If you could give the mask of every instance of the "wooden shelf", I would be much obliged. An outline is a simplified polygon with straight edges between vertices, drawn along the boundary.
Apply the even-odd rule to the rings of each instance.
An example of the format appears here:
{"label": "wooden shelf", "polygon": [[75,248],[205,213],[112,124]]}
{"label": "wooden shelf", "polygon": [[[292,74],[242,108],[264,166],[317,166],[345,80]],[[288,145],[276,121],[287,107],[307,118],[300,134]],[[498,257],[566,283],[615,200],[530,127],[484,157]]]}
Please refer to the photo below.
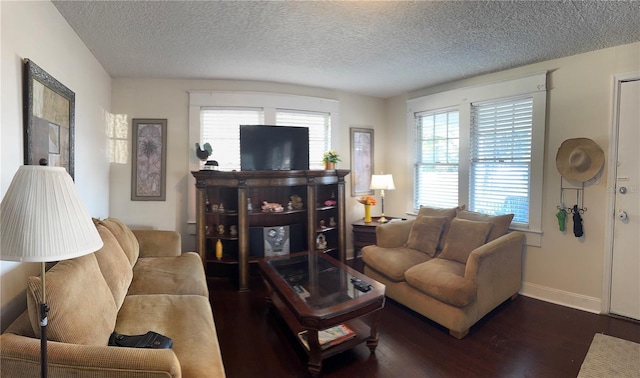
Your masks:
{"label": "wooden shelf", "polygon": [[[191,172],[196,180],[197,195],[196,200],[196,249],[205,263],[238,264],[239,290],[248,290],[249,263],[255,258],[250,255],[250,229],[254,227],[274,227],[288,225],[302,225],[304,246],[308,249],[315,249],[315,240],[318,234],[326,232],[332,248],[325,251],[332,251],[343,263],[346,258],[345,199],[345,177],[351,172],[347,170],[300,170],[296,171],[196,171]],[[228,240],[233,252],[221,260],[206,258],[214,255],[215,239]],[[285,208],[283,212],[274,212],[262,211],[260,204],[264,201],[282,204]],[[304,209],[287,210],[286,206],[293,196],[300,196]],[[232,209],[223,211],[206,211],[206,199],[213,205],[223,203],[225,208]],[[327,224],[332,216],[338,225],[331,227],[318,228],[319,222],[323,218]],[[328,198],[335,199],[336,205],[329,206],[320,205],[319,198],[324,202]],[[230,236],[228,232],[230,225],[236,225],[239,235]],[[225,225],[225,234],[219,235],[215,227]],[[252,204],[253,210],[249,211],[247,207],[248,202]],[[206,225],[211,232],[206,236]]]}
{"label": "wooden shelf", "polygon": [[213,234],[213,233],[209,235],[204,236],[208,239],[215,240],[219,239],[222,240],[239,240],[239,239],[238,235],[222,234],[223,235],[217,234]]}
{"label": "wooden shelf", "polygon": [[280,212],[275,212],[258,210],[254,210],[250,212],[248,212],[248,216],[276,216],[305,213],[308,210],[304,209],[299,209],[301,210],[287,210]]}
{"label": "wooden shelf", "polygon": [[[341,343],[327,348],[321,351],[321,358],[324,359],[349,349],[364,342],[370,337],[371,331],[370,327],[361,320],[359,319],[355,319],[337,323],[327,327],[328,328],[340,324],[345,324],[355,332],[356,336]],[[300,324],[290,310],[282,301],[277,294],[272,292],[269,297],[273,306],[276,307],[279,313],[294,335],[302,349],[310,356],[310,351],[304,346],[297,336],[298,333],[306,329]]]}

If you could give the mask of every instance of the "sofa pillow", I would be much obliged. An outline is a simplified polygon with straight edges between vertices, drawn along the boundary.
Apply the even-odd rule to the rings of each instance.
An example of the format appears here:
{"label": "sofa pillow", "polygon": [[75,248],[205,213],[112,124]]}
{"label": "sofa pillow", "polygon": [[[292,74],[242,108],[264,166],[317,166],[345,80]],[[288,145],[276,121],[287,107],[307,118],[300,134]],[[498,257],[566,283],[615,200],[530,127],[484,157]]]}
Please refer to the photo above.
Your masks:
{"label": "sofa pillow", "polygon": [[[85,256],[59,262],[46,273],[46,301],[50,308],[48,319],[47,336],[49,340],[73,344],[92,345],[107,345],[109,337],[115,327],[117,315],[117,311],[114,299],[110,290],[100,271],[95,255],[93,253]],[[28,277],[27,302],[30,322],[36,336],[40,338],[39,311],[39,304],[42,297],[42,285],[40,277]]]}
{"label": "sofa pillow", "polygon": [[[463,210],[467,207],[464,204],[457,207],[451,208],[435,208],[423,206],[421,205],[417,216],[436,216],[441,217],[443,216],[449,218],[451,221],[456,215],[458,210]],[[441,251],[444,247],[444,241],[448,232],[450,222],[447,222],[444,226],[441,238],[437,248],[438,251]]]}
{"label": "sofa pillow", "polygon": [[490,223],[492,227],[490,234],[488,235],[487,242],[497,239],[497,238],[506,234],[509,228],[514,215],[515,214],[509,214],[493,216],[461,209],[457,211],[456,217],[458,218],[475,221],[481,221]]}
{"label": "sofa pillow", "polygon": [[449,221],[449,217],[419,216],[413,223],[406,246],[409,248],[415,249],[425,253],[432,257],[436,256],[437,249],[444,227]]}
{"label": "sofa pillow", "polygon": [[133,233],[123,222],[116,218],[108,218],[101,221],[97,221],[96,224],[101,224],[108,228],[115,237],[127,256],[132,267],[134,266],[139,256],[139,244],[137,239]]}
{"label": "sofa pillow", "polygon": [[441,258],[456,261],[465,264],[471,252],[485,243],[488,235],[492,227],[490,223],[453,218],[444,245],[442,252],[438,257]]}
{"label": "sofa pillow", "polygon": [[96,227],[101,237],[104,244],[102,248],[94,253],[103,276],[113,295],[117,308],[120,308],[123,302],[133,278],[133,271],[128,258],[115,237],[104,225],[98,224]]}

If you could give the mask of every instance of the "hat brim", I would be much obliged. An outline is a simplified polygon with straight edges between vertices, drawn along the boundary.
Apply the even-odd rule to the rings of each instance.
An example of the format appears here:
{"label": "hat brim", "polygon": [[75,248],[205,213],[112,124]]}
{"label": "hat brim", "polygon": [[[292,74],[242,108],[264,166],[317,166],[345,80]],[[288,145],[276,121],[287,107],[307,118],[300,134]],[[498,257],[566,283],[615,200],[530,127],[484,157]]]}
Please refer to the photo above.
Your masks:
{"label": "hat brim", "polygon": [[[564,141],[558,150],[556,157],[556,166],[558,171],[562,177],[568,180],[576,182],[585,182],[590,180],[598,174],[604,165],[604,152],[593,140],[586,138],[572,138]],[[590,156],[590,164],[588,168],[580,171],[571,166],[569,159],[571,154],[576,148],[580,148]]]}

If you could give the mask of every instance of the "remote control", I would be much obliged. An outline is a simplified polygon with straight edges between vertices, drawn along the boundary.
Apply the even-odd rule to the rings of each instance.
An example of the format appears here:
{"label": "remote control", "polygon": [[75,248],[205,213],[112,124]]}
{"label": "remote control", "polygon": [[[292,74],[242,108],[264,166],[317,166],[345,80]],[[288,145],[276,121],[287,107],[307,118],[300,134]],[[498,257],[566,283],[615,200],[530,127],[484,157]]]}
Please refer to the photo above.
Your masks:
{"label": "remote control", "polygon": [[351,277],[351,282],[352,282],[355,288],[363,292],[367,292],[371,290],[372,288],[372,286],[357,278],[353,277],[352,279]]}

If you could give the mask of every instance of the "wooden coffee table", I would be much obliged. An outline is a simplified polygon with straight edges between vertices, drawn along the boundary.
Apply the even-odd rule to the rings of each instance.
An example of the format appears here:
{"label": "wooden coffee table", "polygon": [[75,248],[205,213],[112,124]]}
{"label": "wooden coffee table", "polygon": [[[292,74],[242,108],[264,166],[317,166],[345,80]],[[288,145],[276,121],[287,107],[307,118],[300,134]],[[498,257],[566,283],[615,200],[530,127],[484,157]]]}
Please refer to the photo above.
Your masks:
{"label": "wooden coffee table", "polygon": [[[378,343],[377,328],[380,312],[385,302],[385,286],[338,261],[321,253],[311,252],[302,252],[289,255],[264,259],[259,261],[259,268],[269,291],[267,301],[276,308],[309,356],[308,369],[312,376],[317,377],[320,373],[323,359],[344,351],[364,342],[373,354]],[[354,337],[333,346],[321,348],[318,339],[318,332],[344,323],[356,333]],[[309,349],[304,346],[297,336],[299,332],[307,330]],[[370,289],[365,292],[357,289],[352,279],[358,279],[366,285],[370,285]],[[369,314],[369,326],[361,318]]]}

